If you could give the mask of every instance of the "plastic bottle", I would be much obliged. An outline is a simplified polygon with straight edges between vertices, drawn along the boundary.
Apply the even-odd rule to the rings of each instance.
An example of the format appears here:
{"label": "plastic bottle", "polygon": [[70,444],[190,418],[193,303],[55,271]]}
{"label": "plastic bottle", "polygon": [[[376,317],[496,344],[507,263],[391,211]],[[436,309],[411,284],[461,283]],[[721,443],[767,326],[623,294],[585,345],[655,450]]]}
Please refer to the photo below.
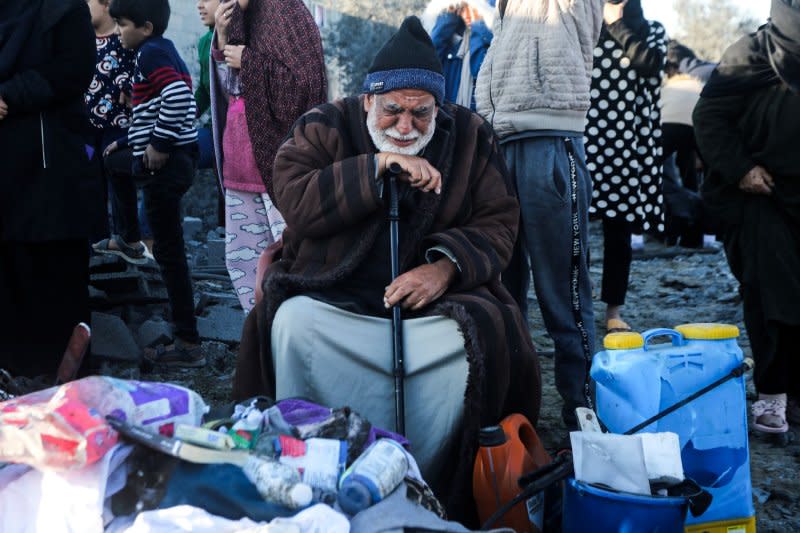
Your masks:
{"label": "plastic bottle", "polygon": [[[596,385],[596,411],[610,432],[623,433],[730,373],[744,363],[744,355],[737,341],[739,330],[735,325],[708,323],[681,324],[673,329],[655,329],[636,334],[609,334],[603,339],[604,350],[594,356],[590,374]],[[687,515],[685,523],[687,531],[756,531],[751,478],[745,376],[740,376],[724,383],[643,429],[647,432],[674,432],[679,436],[684,474],[710,493],[713,498],[710,507],[699,516]],[[671,343],[652,343],[659,337],[670,337]]]}
{"label": "plastic bottle", "polygon": [[390,439],[380,439],[373,443],[344,473],[341,479],[338,497],[338,501],[341,507],[346,513],[353,515],[377,503],[393,491],[403,480],[408,471],[408,462],[405,451],[399,443]]}
{"label": "plastic bottle", "polygon": [[[551,461],[533,427],[525,417],[519,414],[512,414],[502,421],[500,426],[492,426],[481,429],[479,435],[479,449],[475,462],[473,474],[473,493],[481,523],[485,523],[495,512],[521,492],[518,481],[521,476],[537,469]],[[521,502],[506,513],[504,517],[496,523],[493,527],[509,527],[518,532],[528,532],[537,533],[542,530],[544,505],[543,496],[539,493],[526,502]]]}
{"label": "plastic bottle", "polygon": [[252,455],[247,457],[246,461],[242,468],[246,476],[256,487],[260,495],[267,501],[283,505],[291,509],[295,509],[307,506],[311,503],[313,492],[310,486],[300,482],[300,477],[298,471],[291,467],[272,460],[264,460]]}

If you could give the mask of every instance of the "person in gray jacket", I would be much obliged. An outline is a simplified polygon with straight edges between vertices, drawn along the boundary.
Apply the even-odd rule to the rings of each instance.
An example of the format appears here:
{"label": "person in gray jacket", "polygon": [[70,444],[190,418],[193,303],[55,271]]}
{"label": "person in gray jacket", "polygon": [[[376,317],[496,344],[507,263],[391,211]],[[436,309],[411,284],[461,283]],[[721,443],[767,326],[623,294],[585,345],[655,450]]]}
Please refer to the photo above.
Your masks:
{"label": "person in gray jacket", "polygon": [[588,217],[592,180],[586,167],[583,136],[590,97],[593,51],[602,27],[604,1],[600,0],[561,0],[557,2],[535,2],[528,0],[498,0],[493,41],[476,81],[476,110],[492,124],[500,140],[507,165],[516,182],[521,208],[518,269],[510,267],[502,277],[526,317],[529,276],[526,255],[530,260],[535,290],[545,325],[555,345],[555,383],[563,401],[562,417],[569,430],[576,427],[575,407],[591,405],[589,374],[595,334],[591,282],[588,269]]}

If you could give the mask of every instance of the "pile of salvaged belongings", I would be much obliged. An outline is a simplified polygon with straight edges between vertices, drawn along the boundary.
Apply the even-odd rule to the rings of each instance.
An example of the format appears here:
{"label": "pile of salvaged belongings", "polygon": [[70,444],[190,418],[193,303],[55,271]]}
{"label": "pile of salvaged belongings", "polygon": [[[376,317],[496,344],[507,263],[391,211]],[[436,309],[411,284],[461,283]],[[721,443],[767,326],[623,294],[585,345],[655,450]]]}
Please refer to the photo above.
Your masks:
{"label": "pile of salvaged belongings", "polygon": [[405,437],[376,428],[349,408],[332,409],[295,398],[276,402],[260,397],[238,405],[223,418],[209,416],[209,408],[195,391],[172,384],[93,376],[0,402],[0,531],[158,532],[162,531],[223,532],[299,532],[398,531],[406,528],[448,532],[469,531],[458,523],[447,521],[442,507],[422,478]]}

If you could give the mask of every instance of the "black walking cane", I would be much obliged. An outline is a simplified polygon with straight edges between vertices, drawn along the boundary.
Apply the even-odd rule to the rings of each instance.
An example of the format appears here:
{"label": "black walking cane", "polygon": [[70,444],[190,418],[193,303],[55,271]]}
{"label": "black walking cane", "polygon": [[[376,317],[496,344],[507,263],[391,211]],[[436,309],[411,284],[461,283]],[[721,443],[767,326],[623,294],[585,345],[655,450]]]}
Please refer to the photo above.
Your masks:
{"label": "black walking cane", "polygon": [[[392,305],[392,339],[393,365],[396,425],[396,430],[400,435],[405,435],[404,382],[404,364],[403,341],[401,310],[399,302]],[[389,212],[390,238],[391,274],[393,282],[399,275],[399,200],[397,186],[397,179],[403,170],[398,163],[393,163],[388,167],[390,208]]]}

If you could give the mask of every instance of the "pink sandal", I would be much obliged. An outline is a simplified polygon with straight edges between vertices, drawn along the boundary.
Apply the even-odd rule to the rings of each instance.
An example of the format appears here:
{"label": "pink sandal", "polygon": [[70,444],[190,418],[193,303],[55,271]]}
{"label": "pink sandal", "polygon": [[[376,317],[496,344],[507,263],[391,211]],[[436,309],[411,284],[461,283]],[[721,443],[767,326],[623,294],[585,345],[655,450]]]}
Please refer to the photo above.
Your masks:
{"label": "pink sandal", "polygon": [[788,432],[789,426],[787,422],[786,415],[787,400],[785,394],[779,395],[759,395],[760,399],[752,404],[751,410],[754,420],[753,425],[756,430],[766,433],[784,433]]}

